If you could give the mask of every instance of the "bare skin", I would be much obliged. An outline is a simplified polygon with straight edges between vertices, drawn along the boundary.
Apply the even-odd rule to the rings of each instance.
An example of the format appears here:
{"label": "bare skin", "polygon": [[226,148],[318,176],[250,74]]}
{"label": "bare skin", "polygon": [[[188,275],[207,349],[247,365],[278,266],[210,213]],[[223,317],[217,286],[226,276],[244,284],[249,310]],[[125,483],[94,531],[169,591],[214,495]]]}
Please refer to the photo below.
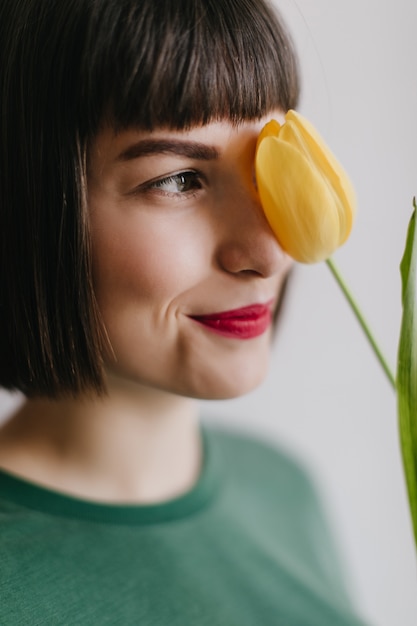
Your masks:
{"label": "bare skin", "polygon": [[197,479],[200,469],[201,455],[196,402],[186,398],[142,388],[113,378],[109,386],[111,390],[105,399],[89,398],[54,402],[44,398],[27,401],[0,431],[0,451],[1,467],[12,473],[49,488],[82,498],[113,502],[133,502],[148,504],[173,498],[190,489]]}

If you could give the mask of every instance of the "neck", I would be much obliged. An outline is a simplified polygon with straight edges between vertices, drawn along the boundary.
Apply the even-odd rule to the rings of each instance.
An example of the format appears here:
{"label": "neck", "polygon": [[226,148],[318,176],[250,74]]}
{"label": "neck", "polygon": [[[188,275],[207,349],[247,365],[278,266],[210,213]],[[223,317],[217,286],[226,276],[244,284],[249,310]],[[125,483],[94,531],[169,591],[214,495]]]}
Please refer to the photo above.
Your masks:
{"label": "neck", "polygon": [[16,415],[0,431],[0,455],[2,468],[51,488],[89,499],[118,502],[132,502],[147,504],[168,500],[189,490],[198,478],[201,461],[200,440],[196,404],[192,400],[110,378],[108,395],[104,397],[86,397],[62,400],[34,399],[27,401]]}

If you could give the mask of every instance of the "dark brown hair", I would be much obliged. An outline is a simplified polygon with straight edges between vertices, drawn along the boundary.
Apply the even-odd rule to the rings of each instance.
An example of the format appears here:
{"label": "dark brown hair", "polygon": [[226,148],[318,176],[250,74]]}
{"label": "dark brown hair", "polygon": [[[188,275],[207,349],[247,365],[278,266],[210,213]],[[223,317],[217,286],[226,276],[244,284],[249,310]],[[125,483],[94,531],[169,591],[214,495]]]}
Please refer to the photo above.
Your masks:
{"label": "dark brown hair", "polygon": [[104,120],[110,120],[116,129],[133,126],[145,129],[161,126],[182,129],[216,119],[245,120],[260,118],[273,108],[294,109],[298,95],[297,63],[290,40],[274,11],[262,0],[0,0],[0,385],[10,389],[19,389],[28,395],[75,393],[88,389],[103,390],[104,334],[94,296],[86,202],[86,162],[88,146]]}

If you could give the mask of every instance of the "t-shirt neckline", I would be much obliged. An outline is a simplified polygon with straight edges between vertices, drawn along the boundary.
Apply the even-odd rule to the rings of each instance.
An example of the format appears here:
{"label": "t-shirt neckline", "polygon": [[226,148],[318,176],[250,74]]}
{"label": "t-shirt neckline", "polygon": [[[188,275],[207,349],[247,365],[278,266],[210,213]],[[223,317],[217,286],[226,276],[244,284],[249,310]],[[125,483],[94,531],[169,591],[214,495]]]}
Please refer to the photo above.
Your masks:
{"label": "t-shirt neckline", "polygon": [[41,514],[104,523],[139,525],[149,525],[169,522],[189,517],[200,511],[209,505],[220,487],[219,466],[214,443],[206,429],[201,424],[200,429],[202,444],[202,465],[199,477],[194,486],[187,492],[175,498],[157,504],[121,504],[92,501],[63,493],[37,484],[0,469],[0,500],[7,500],[22,507],[36,511]]}

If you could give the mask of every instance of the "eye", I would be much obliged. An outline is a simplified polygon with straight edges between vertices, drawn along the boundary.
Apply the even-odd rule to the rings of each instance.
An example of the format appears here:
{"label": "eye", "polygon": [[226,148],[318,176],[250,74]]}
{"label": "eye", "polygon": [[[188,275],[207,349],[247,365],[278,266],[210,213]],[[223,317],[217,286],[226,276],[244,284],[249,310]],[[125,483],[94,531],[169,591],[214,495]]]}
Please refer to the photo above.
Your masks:
{"label": "eye", "polygon": [[202,188],[202,183],[200,173],[193,171],[185,171],[156,180],[148,184],[148,189],[156,189],[168,194],[184,194],[198,190]]}

